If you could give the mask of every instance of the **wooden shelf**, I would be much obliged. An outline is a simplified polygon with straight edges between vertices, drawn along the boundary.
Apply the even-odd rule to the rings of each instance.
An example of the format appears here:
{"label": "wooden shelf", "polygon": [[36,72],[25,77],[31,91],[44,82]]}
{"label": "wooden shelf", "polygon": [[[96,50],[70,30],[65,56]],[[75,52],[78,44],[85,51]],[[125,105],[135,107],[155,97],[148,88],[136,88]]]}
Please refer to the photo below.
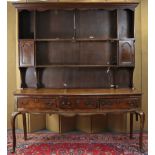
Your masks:
{"label": "wooden shelf", "polygon": [[88,41],[88,42],[91,41],[118,41],[118,39],[116,38],[102,39],[98,38],[94,38],[92,39],[88,38],[74,39],[76,38],[72,39],[66,39],[54,38],[56,39],[52,38],[54,39],[35,39],[35,41],[59,41],[57,42],[61,41],[59,42],[66,41],[75,42]]}
{"label": "wooden shelf", "polygon": [[44,41],[47,42],[45,41],[50,42],[66,42],[64,41],[69,42],[87,42],[91,41],[89,42],[94,41],[94,42],[97,41],[95,42],[110,41],[123,41],[130,40],[134,41],[136,39],[134,38],[106,38],[108,39],[94,38],[92,39],[88,38],[74,39],[76,38],[72,39],[64,39],[56,38],[46,39],[48,38],[42,39],[34,39],[24,38],[26,39],[22,38],[24,39],[18,39],[20,40],[27,41],[31,40],[29,41],[35,41],[40,42]]}
{"label": "wooden shelf", "polygon": [[51,42],[54,41],[60,41],[60,42],[64,41],[68,41],[71,42],[76,40],[74,39],[64,39],[56,38],[53,38],[49,39],[36,39],[34,40],[39,42],[40,41],[48,41],[46,42],[51,41]]}
{"label": "wooden shelf", "polygon": [[37,65],[35,66],[19,66],[19,68],[58,68],[56,67],[61,68],[65,68],[63,67],[70,68],[79,68],[77,67],[82,68],[87,68],[85,67],[92,68],[109,68],[107,67],[112,68],[133,68],[134,66],[129,65],[131,66],[126,66],[112,65]]}
{"label": "wooden shelf", "polygon": [[89,39],[91,38],[82,38],[80,39],[76,39],[76,41],[118,41],[118,39],[116,38],[109,38],[105,39],[95,38]]}
{"label": "wooden shelf", "polygon": [[135,38],[120,38],[117,40],[122,41],[127,41],[128,40],[135,41]]}
{"label": "wooden shelf", "polygon": [[74,67],[72,68],[77,67],[82,67],[80,68],[85,67],[90,67],[91,68],[96,67],[94,68],[99,67],[116,67],[116,65],[36,65],[37,68],[44,68],[48,67],[46,68],[55,67],[72,67],[70,68]]}

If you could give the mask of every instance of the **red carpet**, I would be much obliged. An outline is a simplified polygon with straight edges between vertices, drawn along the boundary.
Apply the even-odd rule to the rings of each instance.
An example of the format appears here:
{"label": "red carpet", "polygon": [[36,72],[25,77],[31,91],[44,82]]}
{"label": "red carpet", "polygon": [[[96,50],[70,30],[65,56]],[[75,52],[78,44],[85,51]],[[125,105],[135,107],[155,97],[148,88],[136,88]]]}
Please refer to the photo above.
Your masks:
{"label": "red carpet", "polygon": [[[98,134],[73,133],[59,134],[47,132],[40,132],[28,134],[28,140],[24,141],[23,138],[23,133],[18,132],[17,135],[17,144],[16,153],[13,154],[16,155],[147,155],[147,134],[144,134],[144,139],[143,143],[144,147],[143,153],[140,153],[139,149],[138,140],[139,135],[134,133],[134,137],[131,141],[128,134],[112,134],[108,133]],[[8,155],[11,155],[12,145],[12,136],[10,130],[8,133]]]}

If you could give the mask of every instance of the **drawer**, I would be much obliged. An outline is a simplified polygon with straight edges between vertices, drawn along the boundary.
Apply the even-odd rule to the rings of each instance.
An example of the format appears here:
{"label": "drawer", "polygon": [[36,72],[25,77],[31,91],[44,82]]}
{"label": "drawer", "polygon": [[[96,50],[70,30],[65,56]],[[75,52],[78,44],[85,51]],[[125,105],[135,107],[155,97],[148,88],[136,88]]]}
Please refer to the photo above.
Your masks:
{"label": "drawer", "polygon": [[57,99],[55,98],[18,98],[17,103],[17,107],[21,109],[30,110],[50,110],[54,109],[53,110],[57,108]]}
{"label": "drawer", "polygon": [[76,108],[81,109],[94,109],[98,108],[98,104],[99,106],[97,99],[93,98],[80,98],[75,100],[76,106]]}
{"label": "drawer", "polygon": [[62,109],[60,108],[65,109],[86,109],[84,110],[89,109],[94,109],[98,108],[98,104],[99,105],[96,99],[92,98],[62,98],[59,103],[59,108]]}
{"label": "drawer", "polygon": [[66,98],[61,98],[59,101],[59,108],[62,109],[75,109],[75,103],[72,99]]}
{"label": "drawer", "polygon": [[120,99],[116,98],[103,99],[105,98],[101,99],[100,100],[100,109],[135,109],[139,107],[140,107],[141,101],[141,99],[139,98],[118,98]]}

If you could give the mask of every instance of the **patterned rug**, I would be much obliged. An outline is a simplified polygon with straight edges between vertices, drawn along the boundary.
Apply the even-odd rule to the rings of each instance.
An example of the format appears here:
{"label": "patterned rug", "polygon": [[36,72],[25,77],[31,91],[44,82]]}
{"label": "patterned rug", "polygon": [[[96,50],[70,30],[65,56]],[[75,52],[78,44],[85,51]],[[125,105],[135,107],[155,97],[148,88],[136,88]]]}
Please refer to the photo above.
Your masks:
{"label": "patterned rug", "polygon": [[17,142],[16,153],[11,154],[12,148],[12,136],[10,130],[8,133],[8,155],[147,155],[147,135],[145,132],[144,136],[143,145],[143,152],[139,152],[139,146],[138,142],[139,134],[134,134],[134,138],[130,140],[129,135],[130,134],[113,134],[109,133],[97,134],[75,133],[70,133],[60,134],[48,132],[44,132],[30,133],[28,135],[28,140],[24,141],[23,138],[23,133],[19,132],[17,132]]}

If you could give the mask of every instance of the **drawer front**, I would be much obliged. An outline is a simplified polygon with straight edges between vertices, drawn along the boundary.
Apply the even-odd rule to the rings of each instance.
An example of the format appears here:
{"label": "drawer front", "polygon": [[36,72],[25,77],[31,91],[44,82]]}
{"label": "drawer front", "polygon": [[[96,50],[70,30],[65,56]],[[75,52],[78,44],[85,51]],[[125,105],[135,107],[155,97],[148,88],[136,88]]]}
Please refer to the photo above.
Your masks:
{"label": "drawer front", "polygon": [[115,98],[110,98],[108,99],[100,99],[100,109],[134,109],[139,108],[141,103],[141,99],[139,98],[119,98],[121,99]]}
{"label": "drawer front", "polygon": [[98,103],[97,99],[93,98],[80,98],[75,100],[77,110],[78,109],[94,109],[98,108]]}
{"label": "drawer front", "polygon": [[17,105],[18,108],[28,110],[53,110],[51,109],[55,110],[57,107],[57,99],[55,98],[18,98]]}
{"label": "drawer front", "polygon": [[59,108],[62,109],[86,109],[84,110],[89,109],[94,109],[98,108],[98,103],[96,99],[94,98],[63,98],[65,99],[61,99],[59,103]]}
{"label": "drawer front", "polygon": [[62,109],[75,109],[75,101],[74,103],[71,99],[67,98],[63,97],[65,98],[60,98],[59,103],[59,108]]}

